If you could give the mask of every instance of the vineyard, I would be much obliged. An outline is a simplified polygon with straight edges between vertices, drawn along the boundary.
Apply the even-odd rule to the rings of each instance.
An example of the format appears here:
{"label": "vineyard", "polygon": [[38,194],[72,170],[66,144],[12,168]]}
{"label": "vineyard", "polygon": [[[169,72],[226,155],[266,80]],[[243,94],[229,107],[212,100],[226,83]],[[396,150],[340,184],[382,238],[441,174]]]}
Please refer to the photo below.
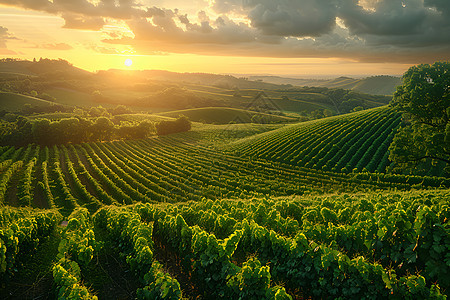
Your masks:
{"label": "vineyard", "polygon": [[345,192],[373,190],[450,186],[450,179],[439,177],[428,177],[367,173],[351,174],[337,173],[300,167],[293,167],[266,160],[258,160],[233,156],[191,143],[190,135],[172,136],[144,140],[88,143],[76,145],[45,147],[31,145],[25,148],[5,147],[1,149],[0,160],[0,204],[15,206],[32,206],[42,208],[61,208],[66,215],[76,207],[85,206],[92,212],[104,205],[126,205],[138,202],[150,203],[163,202],[181,202],[191,200],[233,198],[245,199],[253,197],[295,195],[341,191]]}
{"label": "vineyard", "polygon": [[120,259],[129,276],[136,283],[129,295],[141,299],[285,299],[330,298],[371,299],[377,298],[408,299],[444,299],[450,280],[449,252],[450,248],[448,221],[450,214],[448,190],[438,191],[392,192],[269,199],[200,201],[174,204],[134,204],[130,206],[104,206],[91,216],[86,208],[76,208],[67,218],[67,227],[57,226],[64,217],[55,210],[1,208],[0,213],[1,266],[0,273],[1,281],[14,283],[14,273],[20,274],[20,263],[24,257],[36,255],[45,250],[41,245],[52,238],[58,245],[51,253],[55,263],[48,264],[54,296],[63,299],[107,299],[108,294],[91,274],[96,267],[100,267],[106,253],[112,253]]}
{"label": "vineyard", "polygon": [[409,176],[386,173],[388,147],[395,131],[400,125],[400,117],[387,107],[293,125],[197,125],[200,130],[139,140],[59,145],[50,147],[34,145],[18,148],[8,146],[0,148],[0,298],[24,299],[45,298],[74,299],[281,299],[446,299],[450,286],[450,212],[449,195],[450,179],[436,176]]}
{"label": "vineyard", "polygon": [[289,126],[263,135],[252,137],[246,140],[236,142],[232,149],[242,155],[320,170],[347,173],[354,171],[385,172],[389,163],[387,150],[401,121],[400,115],[389,108],[383,107],[351,114],[344,116],[312,121]]}

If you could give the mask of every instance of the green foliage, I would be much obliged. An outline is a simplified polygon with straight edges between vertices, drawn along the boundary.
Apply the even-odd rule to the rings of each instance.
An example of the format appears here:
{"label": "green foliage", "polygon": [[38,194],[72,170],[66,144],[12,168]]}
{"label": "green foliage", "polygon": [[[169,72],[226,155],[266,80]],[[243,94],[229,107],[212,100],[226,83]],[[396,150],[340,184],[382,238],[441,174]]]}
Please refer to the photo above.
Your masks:
{"label": "green foliage", "polygon": [[236,299],[285,299],[287,300],[293,298],[285,292],[284,288],[278,287],[270,288],[270,268],[267,266],[262,266],[259,260],[255,258],[251,258],[243,264],[241,271],[230,279],[227,284],[232,288]]}
{"label": "green foliage", "polygon": [[144,280],[150,284],[141,289],[137,289],[137,299],[146,299],[150,300],[157,299],[168,299],[173,300],[182,298],[182,295],[180,285],[177,280],[173,278],[168,274],[162,271],[162,266],[158,262],[154,261],[149,272],[144,276]]}
{"label": "green foliage", "polygon": [[95,235],[91,227],[90,215],[87,209],[83,208],[76,208],[69,217],[67,226],[62,234],[63,237],[59,245],[58,250],[59,253],[56,259],[70,259],[84,266],[87,266],[93,258],[94,254],[103,244],[96,242]]}
{"label": "green foliage", "polygon": [[162,271],[161,265],[153,259],[153,254],[152,227],[141,222],[141,217],[136,213],[132,211],[115,209],[113,207],[100,209],[94,216],[94,221],[97,226],[108,232],[108,238],[117,248],[121,256],[125,256],[127,263],[145,285],[144,288],[138,289],[137,294],[138,299],[181,299],[182,294],[180,286],[177,280],[173,278],[168,274]]}
{"label": "green foliage", "polygon": [[408,169],[413,169],[428,160],[440,161],[448,165],[450,161],[450,140],[448,136],[450,125],[450,95],[449,91],[450,81],[450,62],[437,62],[432,65],[425,64],[411,67],[403,76],[403,81],[402,85],[398,87],[391,104],[399,111],[403,113],[405,118],[412,123],[400,131],[395,137],[390,149],[391,154],[390,159],[397,163],[402,167]]}
{"label": "green foliage", "polygon": [[95,296],[91,295],[87,288],[83,286],[80,282],[81,278],[81,272],[79,267],[77,263],[73,261],[61,259],[60,262],[53,267],[53,275],[54,281],[57,287],[57,298],[62,300],[66,299],[77,300],[96,300],[99,299]]}
{"label": "green foliage", "polygon": [[185,116],[181,116],[176,119],[177,120],[171,121],[161,121],[159,122],[155,125],[157,134],[160,135],[165,135],[174,133],[185,132],[190,130],[191,128],[191,122]]}
{"label": "green foliage", "polygon": [[57,299],[91,299],[96,300],[97,296],[92,296],[88,289],[81,284],[82,278],[82,272],[80,266],[87,266],[91,261],[94,255],[100,248],[102,244],[96,241],[91,222],[88,210],[84,208],[77,208],[68,218],[68,223],[62,234],[62,238],[58,248],[57,262],[53,268],[53,277],[57,292]]}
{"label": "green foliage", "polygon": [[12,145],[21,146],[33,143],[46,146],[58,144],[79,143],[93,141],[101,141],[115,139],[132,139],[145,138],[154,132],[154,124],[146,120],[138,122],[123,122],[119,125],[115,126],[110,118],[103,116],[98,117],[94,119],[89,119],[78,116],[63,118],[60,120],[53,121],[46,117],[38,118],[34,120],[28,120],[22,117],[17,118],[13,123],[8,123],[0,128],[0,145]]}
{"label": "green foliage", "polygon": [[[315,197],[293,200],[213,201],[207,201],[181,206],[172,205],[159,208],[149,205],[138,205],[133,209],[149,222],[155,221],[155,234],[162,237],[180,256],[186,272],[194,272],[197,285],[207,290],[210,281],[218,283],[228,270],[227,289],[216,291],[217,295],[252,295],[250,287],[240,290],[246,279],[256,285],[267,280],[266,275],[278,282],[283,282],[292,290],[301,288],[302,294],[313,297],[354,298],[390,297],[397,298],[412,297],[442,299],[440,288],[448,289],[448,267],[447,262],[449,235],[447,225],[450,216],[447,201],[448,192],[421,192],[381,194],[374,193],[364,196],[337,196]],[[215,238],[214,234],[222,232],[223,228],[213,221],[220,218],[223,225],[232,220],[228,239],[236,239],[238,248],[230,247],[230,252],[255,256],[240,269],[228,264],[225,253],[220,247],[226,243]],[[237,240],[236,233],[240,232],[241,237]],[[420,276],[424,277],[425,285],[421,282]]]}
{"label": "green foliage", "polygon": [[17,211],[10,209],[0,209],[0,218],[3,222],[4,226],[0,226],[0,279],[4,280],[17,272],[18,265],[16,264],[20,257],[31,255],[36,251],[38,245],[54,231],[56,226],[60,221],[62,217],[58,212],[52,210],[44,211],[25,209]]}

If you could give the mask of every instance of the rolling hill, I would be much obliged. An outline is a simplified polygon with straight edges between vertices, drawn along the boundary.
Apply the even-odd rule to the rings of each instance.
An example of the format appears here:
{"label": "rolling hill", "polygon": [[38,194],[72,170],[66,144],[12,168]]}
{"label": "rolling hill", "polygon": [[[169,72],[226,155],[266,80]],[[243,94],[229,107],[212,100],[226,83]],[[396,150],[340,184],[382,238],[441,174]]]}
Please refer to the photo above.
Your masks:
{"label": "rolling hill", "polygon": [[400,123],[400,115],[386,106],[365,111],[292,125],[276,130],[251,137],[235,142],[229,148],[241,155],[315,169],[348,173],[354,171],[384,172],[389,164],[387,150]]}
{"label": "rolling hill", "polygon": [[249,79],[254,80],[275,84],[290,84],[294,86],[324,87],[331,88],[338,88],[352,90],[364,93],[376,95],[391,95],[395,92],[396,86],[401,85],[401,78],[392,76],[382,75],[384,76],[374,76],[358,79],[347,77],[340,77],[328,80],[318,79],[304,79],[290,78],[275,76],[250,76]]}
{"label": "rolling hill", "polygon": [[227,124],[231,122],[238,123],[261,123],[265,124],[270,123],[283,123],[295,121],[297,119],[288,117],[275,115],[240,109],[220,107],[208,107],[204,108],[182,110],[159,113],[159,115],[175,118],[181,115],[188,117],[191,121],[212,124]]}
{"label": "rolling hill", "polygon": [[19,111],[23,109],[25,104],[28,104],[34,106],[50,106],[55,104],[54,102],[48,101],[33,97],[19,94],[15,93],[4,92],[0,92],[0,109],[8,111],[15,112]]}

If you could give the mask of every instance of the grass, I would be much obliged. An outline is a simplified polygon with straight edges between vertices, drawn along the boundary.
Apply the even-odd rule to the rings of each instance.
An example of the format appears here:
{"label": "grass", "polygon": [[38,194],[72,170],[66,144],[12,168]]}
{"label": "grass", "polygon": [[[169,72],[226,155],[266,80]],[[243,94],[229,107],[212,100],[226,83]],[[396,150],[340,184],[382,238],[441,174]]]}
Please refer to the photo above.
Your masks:
{"label": "grass", "polygon": [[55,104],[52,102],[33,97],[14,93],[6,92],[0,92],[0,106],[2,110],[10,111],[14,112],[15,111],[19,111],[23,109],[25,104],[29,104],[33,106],[49,106]]}
{"label": "grass", "polygon": [[297,120],[293,118],[245,110],[232,108],[212,107],[208,107],[206,108],[188,109],[161,113],[158,115],[169,117],[177,117],[180,115],[184,115],[190,119],[191,121],[212,124],[229,124],[230,122],[235,123],[274,123],[291,122]]}
{"label": "grass", "polygon": [[[95,102],[93,96],[89,94],[73,90],[60,88],[53,88],[45,91],[48,94],[56,98],[56,102],[60,104],[68,105],[72,106],[89,107],[101,105],[99,103]],[[102,105],[103,106],[109,106],[107,105]]]}

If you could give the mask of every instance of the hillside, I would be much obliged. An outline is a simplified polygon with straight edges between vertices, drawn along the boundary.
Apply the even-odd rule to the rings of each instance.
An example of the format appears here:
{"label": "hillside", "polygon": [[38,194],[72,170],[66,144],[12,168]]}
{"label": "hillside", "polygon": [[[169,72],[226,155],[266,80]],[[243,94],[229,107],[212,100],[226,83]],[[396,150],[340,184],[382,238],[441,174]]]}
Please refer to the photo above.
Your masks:
{"label": "hillside", "polygon": [[382,76],[374,76],[358,79],[347,77],[341,77],[327,80],[319,79],[302,79],[273,76],[250,76],[249,79],[274,84],[289,84],[295,86],[324,87],[329,88],[338,88],[352,90],[364,93],[376,95],[391,95],[395,92],[396,86],[401,84],[401,77],[388,76],[384,75]]}
{"label": "hillside", "polygon": [[387,150],[400,123],[400,115],[387,107],[383,107],[365,111],[292,125],[273,131],[244,139],[233,144],[228,148],[241,155],[264,159],[299,166],[329,171],[349,173],[356,169],[359,173],[363,170],[384,172],[389,164]]}
{"label": "hillside", "polygon": [[[144,140],[88,143],[77,145],[61,145],[48,148],[31,145],[23,148],[7,147],[0,148],[0,167],[4,174],[0,194],[0,203],[5,206],[32,205],[36,207],[58,207],[65,215],[78,205],[85,206],[93,211],[105,204],[130,204],[137,201],[148,202],[174,202],[192,200],[226,198],[246,198],[267,195],[275,196],[290,195],[300,195],[313,192],[352,191],[371,189],[387,189],[394,186],[400,189],[409,189],[412,185],[420,183],[426,186],[450,185],[450,180],[442,178],[429,178],[394,175],[375,179],[363,174],[356,180],[353,175],[296,166],[280,165],[265,159],[239,157],[202,146],[199,142],[197,132],[191,132]],[[281,137],[280,132],[293,133],[292,128],[300,127],[308,129],[311,125],[306,124],[285,127],[265,134],[261,137],[248,139],[268,144],[260,149],[262,153],[271,153],[273,145],[267,141],[273,137]],[[376,118],[381,112],[373,112],[364,118]],[[334,122],[335,126],[341,124],[345,126],[345,122]],[[52,180],[53,184],[46,186],[47,180]],[[383,118],[389,117],[390,113],[386,111]],[[247,141],[247,150],[252,145]],[[280,146],[286,145],[280,139]],[[327,124],[314,124],[323,127]],[[309,134],[313,139],[316,134]],[[295,142],[301,139],[290,139]],[[282,177],[283,181],[276,180]],[[243,153],[245,147],[241,147]]]}
{"label": "hillside", "polygon": [[57,60],[41,59],[37,61],[18,60],[10,59],[0,59],[0,73],[6,73],[14,74],[32,76],[42,75],[51,76],[59,76],[59,79],[80,78],[91,75],[91,73],[82,69],[73,66],[67,61],[61,59]]}
{"label": "hillside", "polygon": [[15,93],[4,92],[0,92],[0,110],[4,110],[14,112],[21,111],[24,107],[24,105],[28,104],[34,106],[50,106],[56,103],[52,102],[33,97],[19,94]]}
{"label": "hillside", "polygon": [[211,107],[223,107],[256,111],[273,115],[287,115],[305,120],[318,118],[386,105],[392,97],[366,94],[353,89],[357,85],[365,90],[376,93],[379,88],[368,81],[356,83],[350,78],[340,78],[328,84],[331,88],[323,87],[295,87],[289,84],[272,84],[246,78],[227,75],[196,73],[178,73],[154,70],[140,71],[111,70],[92,73],[76,68],[66,61],[43,59],[36,61],[25,61],[4,58],[0,62],[0,91],[26,95],[37,95],[44,99],[54,99],[54,103],[75,107],[87,108],[101,105],[108,108],[123,104],[135,111],[151,113]]}
{"label": "hillside", "polygon": [[283,123],[295,121],[296,119],[287,117],[262,113],[246,110],[229,108],[215,107],[206,107],[208,108],[203,108],[183,110],[173,111],[163,113],[159,113],[159,115],[175,118],[182,114],[187,117],[192,121],[213,124],[227,124],[231,122],[238,123]]}

